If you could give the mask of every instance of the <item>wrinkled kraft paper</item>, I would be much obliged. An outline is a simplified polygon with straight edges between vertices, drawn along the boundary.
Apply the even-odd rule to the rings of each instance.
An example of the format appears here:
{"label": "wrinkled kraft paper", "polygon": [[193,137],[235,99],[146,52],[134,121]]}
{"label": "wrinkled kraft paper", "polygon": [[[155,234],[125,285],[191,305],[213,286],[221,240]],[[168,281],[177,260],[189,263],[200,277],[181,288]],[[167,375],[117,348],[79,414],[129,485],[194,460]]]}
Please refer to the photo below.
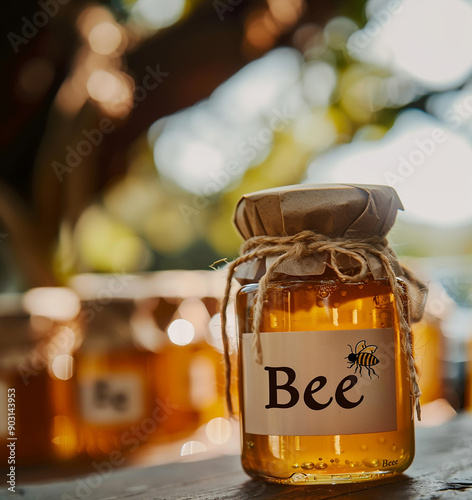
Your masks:
{"label": "wrinkled kraft paper", "polygon": [[[397,210],[404,210],[395,190],[388,186],[330,184],[322,185],[306,185],[290,186],[265,190],[243,196],[236,207],[234,222],[241,235],[246,239],[256,236],[287,236],[294,235],[304,230],[312,230],[329,238],[364,239],[374,236],[385,237],[395,222]],[[294,276],[319,275],[324,273],[330,256],[326,252],[301,259],[287,259],[277,267],[276,272]],[[249,262],[238,267],[235,276],[241,282],[257,282],[277,256],[261,260]],[[387,277],[380,260],[375,255],[367,255],[367,261],[369,269],[375,279]],[[391,249],[386,248],[397,276],[403,276],[403,271],[396,255]],[[349,258],[342,256],[339,261],[344,270],[360,264],[353,260],[349,263]]]}

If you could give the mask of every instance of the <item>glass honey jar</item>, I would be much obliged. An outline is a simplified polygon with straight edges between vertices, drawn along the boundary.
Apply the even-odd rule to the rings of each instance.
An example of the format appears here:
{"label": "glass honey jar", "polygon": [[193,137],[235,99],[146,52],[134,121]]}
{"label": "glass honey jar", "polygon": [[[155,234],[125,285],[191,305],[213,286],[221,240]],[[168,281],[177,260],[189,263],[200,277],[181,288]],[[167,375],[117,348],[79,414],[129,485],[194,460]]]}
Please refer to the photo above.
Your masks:
{"label": "glass honey jar", "polygon": [[[7,455],[11,463],[20,465],[37,462],[43,457],[45,461],[51,460],[54,455],[49,428],[54,415],[48,400],[50,395],[50,378],[47,371],[47,359],[35,355],[44,340],[35,338],[29,313],[24,309],[21,296],[3,295],[0,302],[1,311],[0,320],[0,390],[2,417],[0,421],[0,439],[2,464],[7,464]],[[7,411],[7,395],[13,396],[14,406]],[[8,438],[12,439],[13,462],[11,462],[11,453],[7,446],[12,443]],[[42,363],[35,362],[37,356]],[[11,416],[7,422],[7,414]]]}
{"label": "glass honey jar", "polygon": [[[247,243],[242,248],[242,256],[231,264],[229,269],[242,285],[236,297],[236,305],[239,335],[239,381],[243,468],[250,476],[285,484],[347,483],[371,480],[402,472],[411,464],[414,456],[414,410],[419,393],[412,353],[410,316],[419,317],[423,295],[421,287],[400,264],[384,238],[402,205],[393,189],[383,186],[301,185],[263,191],[244,196],[236,207],[235,224]],[[415,293],[415,301],[411,300],[408,293]]]}
{"label": "glass honey jar", "polygon": [[152,382],[156,361],[156,355],[148,350],[138,348],[134,345],[130,319],[135,309],[135,302],[131,299],[112,297],[105,302],[94,299],[83,300],[82,305],[84,324],[84,340],[75,357],[77,366],[76,377],[79,399],[81,430],[81,449],[92,457],[100,457],[117,451],[126,452],[133,452],[152,439],[157,433],[164,414]]}
{"label": "glass honey jar", "polygon": [[[9,464],[22,465],[68,460],[77,456],[77,425],[72,376],[74,369],[72,354],[80,342],[81,330],[78,321],[80,306],[78,297],[68,288],[34,288],[23,294],[1,295],[0,300],[0,391],[2,416],[0,420],[0,457],[6,465],[8,452]],[[7,419],[7,394],[9,402]]]}

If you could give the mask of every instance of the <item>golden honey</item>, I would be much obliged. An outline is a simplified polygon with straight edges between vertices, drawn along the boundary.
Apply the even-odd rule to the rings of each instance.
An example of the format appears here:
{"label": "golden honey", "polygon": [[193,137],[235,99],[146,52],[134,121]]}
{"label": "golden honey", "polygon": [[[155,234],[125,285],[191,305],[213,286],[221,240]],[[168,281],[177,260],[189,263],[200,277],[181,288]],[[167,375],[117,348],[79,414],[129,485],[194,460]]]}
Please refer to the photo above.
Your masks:
{"label": "golden honey", "polygon": [[425,313],[421,321],[412,326],[415,342],[415,356],[417,360],[417,364],[420,377],[420,385],[422,393],[421,402],[423,404],[434,401],[444,396],[444,391],[442,383],[443,377],[443,369],[442,365],[441,354],[444,350],[442,333],[439,320],[430,314]]}
{"label": "golden honey", "polygon": [[160,400],[153,384],[158,360],[156,354],[147,350],[137,348],[133,343],[132,332],[129,320],[135,308],[133,300],[113,299],[106,304],[99,304],[94,300],[84,301],[83,308],[86,314],[84,342],[76,355],[77,369],[76,373],[81,425],[80,449],[93,457],[107,455],[115,451],[133,452],[154,439],[161,429],[162,412],[160,406]]}
{"label": "golden honey", "polygon": [[[273,482],[298,484],[309,483],[331,483],[369,480],[404,471],[411,463],[414,455],[414,438],[413,415],[409,396],[409,384],[405,359],[401,351],[398,327],[389,286],[386,281],[370,281],[366,283],[341,283],[332,272],[330,276],[284,279],[270,283],[264,303],[261,331],[270,333],[322,330],[331,331],[335,336],[338,329],[380,329],[395,328],[395,345],[394,360],[396,375],[396,409],[397,431],[344,435],[310,436],[256,435],[245,432],[244,407],[241,408],[242,442],[242,463],[246,472],[253,477],[262,477]],[[237,309],[240,338],[243,332],[250,332],[252,327],[252,307],[258,284],[250,284],[242,287],[238,294]],[[240,359],[239,374],[243,373]]]}

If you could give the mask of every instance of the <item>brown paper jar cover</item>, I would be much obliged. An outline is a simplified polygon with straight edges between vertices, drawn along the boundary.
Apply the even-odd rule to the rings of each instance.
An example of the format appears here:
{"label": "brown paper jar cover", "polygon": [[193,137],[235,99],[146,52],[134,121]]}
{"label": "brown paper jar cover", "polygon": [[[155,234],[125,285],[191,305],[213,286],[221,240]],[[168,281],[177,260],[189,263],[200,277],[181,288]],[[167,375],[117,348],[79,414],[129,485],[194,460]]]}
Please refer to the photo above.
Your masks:
{"label": "brown paper jar cover", "polygon": [[[291,236],[305,230],[312,230],[329,238],[363,239],[375,236],[384,238],[395,222],[397,210],[403,210],[402,204],[395,190],[389,186],[375,185],[331,184],[303,184],[270,189],[243,195],[236,208],[234,222],[241,235],[246,239],[256,236]],[[308,257],[287,259],[278,266],[276,272],[294,276],[323,275],[330,258],[326,253],[316,253]],[[270,257],[266,259],[251,261],[241,265],[236,271],[235,276],[241,283],[256,281],[264,274],[265,270],[278,257]],[[375,255],[367,255],[367,263],[370,271],[375,279],[385,278],[386,274],[380,260]],[[385,251],[389,256],[397,276],[403,276],[403,271],[396,255],[390,247],[386,247]],[[351,263],[341,257],[345,270]],[[353,260],[352,265],[358,265]]]}
{"label": "brown paper jar cover", "polygon": [[394,224],[397,210],[404,209],[395,190],[389,186],[336,184],[320,184],[316,185],[304,184],[266,190],[244,195],[237,205],[235,215],[235,224],[241,235],[246,239],[256,236],[266,235],[271,236],[290,236],[305,230],[312,230],[328,237],[363,238],[371,236],[385,236]]}

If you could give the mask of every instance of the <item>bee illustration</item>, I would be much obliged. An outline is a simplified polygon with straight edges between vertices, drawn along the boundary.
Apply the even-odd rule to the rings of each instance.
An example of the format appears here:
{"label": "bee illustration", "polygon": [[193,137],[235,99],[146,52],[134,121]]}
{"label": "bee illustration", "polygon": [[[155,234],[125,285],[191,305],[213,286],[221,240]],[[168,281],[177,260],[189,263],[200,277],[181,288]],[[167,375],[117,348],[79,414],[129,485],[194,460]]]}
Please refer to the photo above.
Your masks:
{"label": "bee illustration", "polygon": [[355,350],[353,350],[351,345],[348,344],[352,352],[345,358],[351,363],[347,368],[352,368],[355,364],[355,374],[359,368],[359,375],[362,376],[362,368],[366,368],[369,375],[370,379],[372,379],[372,373],[378,377],[372,366],[379,364],[379,359],[372,354],[377,350],[378,347],[374,345],[367,346],[365,340],[361,340],[356,345]]}

